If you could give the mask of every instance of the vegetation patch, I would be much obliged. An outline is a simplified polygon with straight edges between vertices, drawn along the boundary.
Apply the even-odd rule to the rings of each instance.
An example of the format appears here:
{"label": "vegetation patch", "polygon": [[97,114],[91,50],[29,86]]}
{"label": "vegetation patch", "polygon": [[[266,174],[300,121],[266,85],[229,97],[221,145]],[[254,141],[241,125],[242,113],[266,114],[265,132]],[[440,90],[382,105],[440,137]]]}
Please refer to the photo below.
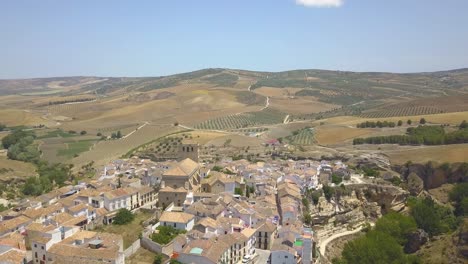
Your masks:
{"label": "vegetation patch", "polygon": [[[456,144],[468,143],[468,128],[464,128],[463,123],[462,123],[457,131],[446,133],[444,127],[440,126],[419,126],[416,128],[411,127],[407,129],[406,135],[401,135],[383,136],[363,138],[357,138],[353,140],[353,145],[366,144],[388,144],[411,145],[433,145]],[[420,123],[424,124],[426,120],[421,119]]]}
{"label": "vegetation patch", "polygon": [[66,143],[67,147],[66,149],[61,149],[57,150],[57,155],[59,156],[63,156],[68,158],[72,158],[77,156],[81,153],[88,151],[92,145],[93,145],[96,140],[91,139],[89,140],[83,140]]}
{"label": "vegetation patch", "polygon": [[238,76],[232,74],[226,73],[221,73],[216,75],[204,78],[202,79],[209,82],[218,85],[216,86],[230,87],[234,86],[237,82],[239,78]]}
{"label": "vegetation patch", "polygon": [[292,135],[286,136],[285,140],[291,144],[296,145],[312,145],[316,143],[315,136],[314,138],[313,128],[306,127],[306,128],[294,131],[293,131]]}
{"label": "vegetation patch", "polygon": [[151,235],[151,239],[155,242],[161,245],[165,245],[167,244],[174,239],[177,235],[186,233],[186,231],[184,230],[180,230],[176,229],[171,226],[159,226],[155,229],[159,232],[156,232]]}

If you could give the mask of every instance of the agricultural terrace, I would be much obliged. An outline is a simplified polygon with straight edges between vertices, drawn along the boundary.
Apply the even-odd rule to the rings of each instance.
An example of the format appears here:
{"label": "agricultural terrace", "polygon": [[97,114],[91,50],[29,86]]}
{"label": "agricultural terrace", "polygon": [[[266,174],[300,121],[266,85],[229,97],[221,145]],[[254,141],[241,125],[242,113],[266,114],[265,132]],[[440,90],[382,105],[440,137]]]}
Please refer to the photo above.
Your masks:
{"label": "agricultural terrace", "polygon": [[289,136],[285,138],[290,144],[297,145],[312,145],[316,143],[316,141],[314,135],[314,129],[312,128],[306,128],[299,130],[295,131]]}
{"label": "agricultural terrace", "polygon": [[208,120],[195,126],[195,128],[199,129],[212,130],[225,130],[245,128],[253,126],[268,125],[282,123],[286,115],[283,113],[276,110],[266,109],[261,111],[255,112],[250,112],[227,116],[214,119]]}
{"label": "agricultural terrace", "polygon": [[183,129],[169,125],[162,125],[148,124],[128,137],[119,139],[100,141],[89,151],[84,155],[80,155],[72,160],[73,164],[78,165],[82,165],[94,161],[96,165],[102,165],[112,160],[120,157],[140,146],[151,141],[169,134],[183,130]]}
{"label": "agricultural terrace", "polygon": [[370,118],[380,118],[400,116],[410,116],[427,115],[458,112],[468,111],[468,96],[464,95],[458,96],[441,97],[418,99],[403,103],[388,105],[378,109],[367,111],[361,115],[361,117]]}

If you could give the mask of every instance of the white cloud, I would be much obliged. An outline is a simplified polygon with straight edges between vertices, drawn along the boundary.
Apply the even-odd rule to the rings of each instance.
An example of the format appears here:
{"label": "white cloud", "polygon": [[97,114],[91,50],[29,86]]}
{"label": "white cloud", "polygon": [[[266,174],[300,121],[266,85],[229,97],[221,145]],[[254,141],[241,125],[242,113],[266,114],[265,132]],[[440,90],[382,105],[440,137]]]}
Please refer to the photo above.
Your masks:
{"label": "white cloud", "polygon": [[301,5],[308,7],[339,7],[343,5],[344,1],[345,0],[296,0],[296,4]]}

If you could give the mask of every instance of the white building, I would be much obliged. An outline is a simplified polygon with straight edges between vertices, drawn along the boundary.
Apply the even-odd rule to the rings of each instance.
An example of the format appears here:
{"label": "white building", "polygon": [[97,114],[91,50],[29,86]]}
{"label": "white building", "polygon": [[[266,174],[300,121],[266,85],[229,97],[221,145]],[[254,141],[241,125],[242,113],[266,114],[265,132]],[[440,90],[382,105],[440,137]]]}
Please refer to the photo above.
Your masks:
{"label": "white building", "polygon": [[189,231],[193,229],[195,221],[195,217],[194,215],[182,212],[172,212],[164,211],[161,216],[159,220],[160,227],[161,226],[170,226],[176,229]]}

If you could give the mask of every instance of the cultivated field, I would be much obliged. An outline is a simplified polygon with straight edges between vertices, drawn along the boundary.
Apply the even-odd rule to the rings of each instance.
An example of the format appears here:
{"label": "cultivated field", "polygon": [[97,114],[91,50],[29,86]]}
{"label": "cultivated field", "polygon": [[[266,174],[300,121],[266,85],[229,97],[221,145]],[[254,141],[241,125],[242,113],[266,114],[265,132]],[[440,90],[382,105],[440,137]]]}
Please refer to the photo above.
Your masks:
{"label": "cultivated field", "polygon": [[258,112],[250,112],[241,114],[233,115],[206,121],[195,126],[195,128],[199,129],[212,130],[225,130],[245,128],[251,126],[268,125],[282,123],[286,115],[284,113],[274,110],[266,109]]}
{"label": "cultivated field", "polygon": [[428,98],[413,100],[408,102],[392,104],[376,109],[368,111],[362,114],[361,117],[374,118],[396,117],[401,116],[409,116],[428,115],[444,113],[459,112],[468,111],[468,95],[460,95],[456,96],[451,96],[432,98]]}
{"label": "cultivated field", "polygon": [[36,170],[35,166],[29,163],[18,161],[7,159],[7,157],[0,155],[0,181],[8,181],[12,179],[18,178],[19,179],[23,179],[27,177],[36,175]]}
{"label": "cultivated field", "polygon": [[319,145],[332,145],[341,144],[354,138],[359,137],[364,137],[371,134],[376,130],[368,129],[364,129],[352,128],[347,126],[337,125],[326,125],[322,126],[315,127],[316,134],[315,132],[315,137]]}
{"label": "cultivated field", "polygon": [[429,161],[437,161],[441,163],[446,162],[468,162],[468,144],[456,144],[452,145],[431,146],[409,147],[399,147],[398,150],[390,151],[385,151],[385,154],[388,155],[392,163],[399,164],[403,164],[410,160],[411,161],[417,163],[425,163]]}
{"label": "cultivated field", "polygon": [[290,144],[303,146],[304,145],[311,145],[315,143],[316,143],[315,137],[314,134],[314,129],[312,128],[306,128],[293,132],[293,134],[292,135],[286,138],[289,142]]}
{"label": "cultivated field", "polygon": [[114,159],[119,158],[131,150],[139,146],[171,133],[183,130],[181,128],[170,125],[160,126],[152,124],[149,124],[135,132],[130,136],[126,138],[112,140],[100,141],[96,144],[88,151],[83,153],[79,156],[72,159],[72,163],[76,165],[83,165],[93,161],[98,165],[102,165]]}

